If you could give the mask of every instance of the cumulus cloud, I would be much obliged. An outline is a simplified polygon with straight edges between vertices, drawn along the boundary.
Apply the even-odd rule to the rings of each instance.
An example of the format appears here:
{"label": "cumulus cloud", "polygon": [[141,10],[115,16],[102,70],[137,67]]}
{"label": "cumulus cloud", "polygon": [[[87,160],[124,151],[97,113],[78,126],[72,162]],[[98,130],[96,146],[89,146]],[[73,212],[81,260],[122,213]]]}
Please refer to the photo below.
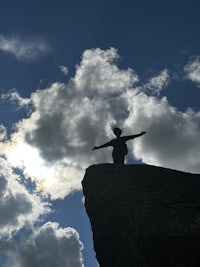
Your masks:
{"label": "cumulus cloud", "polygon": [[[138,80],[137,74],[130,69],[121,71],[114,63],[118,57],[116,50],[112,49],[105,51],[97,49],[95,50],[89,50],[84,53],[80,66],[77,66],[77,72],[75,76],[67,85],[59,83],[54,83],[51,87],[44,90],[39,90],[32,94],[31,100],[35,110],[28,119],[25,119],[17,125],[18,130],[18,134],[13,137],[12,144],[17,143],[19,148],[17,150],[15,144],[13,149],[17,152],[20,165],[22,160],[19,156],[19,150],[23,151],[22,146],[20,150],[19,142],[26,143],[38,149],[40,155],[46,162],[48,170],[52,170],[52,173],[45,177],[45,185],[41,183],[38,188],[43,187],[53,198],[60,197],[64,197],[73,190],[80,189],[80,181],[82,177],[84,169],[96,159],[100,161],[101,155],[95,155],[91,150],[95,142],[101,142],[105,138],[111,137],[110,128],[116,121],[112,114],[114,109],[117,115],[123,116],[126,111],[121,110],[124,100],[116,95],[127,90]],[[104,160],[109,160],[110,156],[104,151]],[[26,163],[28,159],[28,151],[23,159]],[[29,175],[34,176],[27,170],[26,165],[24,169]],[[112,96],[113,93],[115,96],[111,97],[107,100],[107,96]],[[36,170],[38,168],[32,168],[31,172]],[[10,151],[6,154],[10,158]],[[34,153],[30,153],[31,160]],[[51,183],[51,176],[54,182]],[[43,181],[43,177],[39,178]],[[18,141],[16,140],[17,135]]]}
{"label": "cumulus cloud", "polygon": [[166,97],[159,99],[155,97],[148,96],[142,92],[133,98],[129,98],[129,108],[130,112],[129,116],[125,121],[124,126],[129,133],[134,125],[136,126],[138,130],[141,128],[147,130],[147,134],[142,138],[136,140],[132,145],[132,151],[136,158],[141,159],[145,163],[177,169],[188,172],[200,172],[199,153],[200,145],[199,141],[200,129],[200,112],[195,112],[191,109],[189,109],[184,112],[178,110],[169,104]]}
{"label": "cumulus cloud", "polygon": [[[112,162],[110,148],[106,148],[98,151],[92,151],[93,145],[99,145],[113,138],[112,127],[117,125],[123,128],[125,134],[134,134],[144,130],[148,131],[146,135],[129,143],[129,149],[133,157],[140,159],[145,163],[173,168],[185,171],[200,172],[200,166],[198,162],[200,156],[198,139],[200,131],[200,114],[189,109],[183,112],[171,106],[166,97],[162,98],[145,94],[143,89],[148,86],[156,95],[167,85],[170,79],[168,71],[163,69],[158,75],[149,79],[148,83],[137,87],[139,77],[135,71],[131,69],[121,70],[116,63],[119,57],[116,49],[112,48],[104,51],[98,48],[88,50],[84,52],[80,63],[76,68],[75,76],[70,79],[69,84],[53,83],[50,87],[32,93],[31,100],[34,109],[29,118],[23,120],[17,124],[17,131],[13,136],[9,149],[5,153],[9,162],[13,163],[13,155],[18,155],[17,160],[24,163],[23,168],[26,175],[37,181],[38,188],[50,194],[51,198],[63,198],[72,191],[80,189],[80,185],[85,169],[89,165],[101,162]],[[26,145],[26,157],[19,152],[24,150]],[[15,167],[19,164],[16,160]],[[34,152],[30,149],[34,147]]]}
{"label": "cumulus cloud", "polygon": [[197,86],[200,86],[200,56],[198,56],[194,58],[191,58],[187,65],[186,65],[184,69],[186,73],[186,77],[197,84]]}
{"label": "cumulus cloud", "polygon": [[36,222],[40,215],[49,212],[49,210],[45,203],[41,201],[39,197],[34,194],[30,194],[22,184],[20,184],[19,177],[15,174],[13,172],[11,168],[8,164],[5,159],[0,157],[0,219],[1,217],[0,224],[0,236],[10,236],[25,226],[31,226]]}
{"label": "cumulus cloud", "polygon": [[50,52],[51,50],[50,46],[48,45],[44,39],[40,38],[33,37],[25,38],[16,37],[16,36],[12,37],[8,37],[1,35],[0,36],[0,50],[1,50],[6,53],[13,55],[17,59],[21,61],[36,61],[40,59],[42,55],[43,56]]}
{"label": "cumulus cloud", "polygon": [[138,81],[138,76],[132,69],[122,70],[119,69],[116,64],[115,64],[119,57],[116,49],[112,48],[108,50],[102,50],[98,48],[96,49],[86,50],[83,54],[81,63],[77,67],[76,74],[74,80],[75,85],[77,90],[87,95],[89,94],[110,95],[114,93],[119,93],[132,87],[134,83]]}
{"label": "cumulus cloud", "polygon": [[[35,230],[33,234],[28,238],[23,245],[17,247],[11,242],[3,242],[2,247],[3,252],[7,252],[10,258],[10,263],[6,266],[10,267],[14,267],[18,266],[23,267],[58,267],[62,266],[71,267],[83,267],[84,265],[81,251],[83,250],[83,245],[80,240],[79,235],[75,229],[69,227],[67,228],[63,228],[59,227],[58,223],[48,222],[36,230]],[[1,242],[0,247],[1,249]]]}

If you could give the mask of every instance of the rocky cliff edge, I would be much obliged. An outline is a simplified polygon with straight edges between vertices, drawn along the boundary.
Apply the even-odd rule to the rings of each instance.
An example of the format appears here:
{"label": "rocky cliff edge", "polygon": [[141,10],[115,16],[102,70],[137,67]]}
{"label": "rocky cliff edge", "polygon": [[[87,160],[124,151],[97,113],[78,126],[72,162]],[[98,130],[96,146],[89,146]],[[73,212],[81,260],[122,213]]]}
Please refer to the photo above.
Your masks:
{"label": "rocky cliff edge", "polygon": [[90,220],[93,233],[94,247],[97,259],[101,267],[192,267],[200,267],[200,175],[187,173],[164,168],[146,165],[125,165],[101,164],[92,166],[87,169],[82,183],[85,200],[85,207]]}

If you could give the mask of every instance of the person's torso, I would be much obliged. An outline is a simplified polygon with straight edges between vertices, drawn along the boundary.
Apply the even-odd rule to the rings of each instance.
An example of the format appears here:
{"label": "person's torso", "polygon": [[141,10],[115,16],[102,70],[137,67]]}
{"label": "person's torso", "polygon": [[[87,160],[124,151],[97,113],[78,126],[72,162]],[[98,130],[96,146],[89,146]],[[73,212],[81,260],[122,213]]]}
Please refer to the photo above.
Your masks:
{"label": "person's torso", "polygon": [[121,154],[125,155],[129,152],[128,151],[125,138],[121,137],[114,139],[112,141],[113,150],[113,154]]}

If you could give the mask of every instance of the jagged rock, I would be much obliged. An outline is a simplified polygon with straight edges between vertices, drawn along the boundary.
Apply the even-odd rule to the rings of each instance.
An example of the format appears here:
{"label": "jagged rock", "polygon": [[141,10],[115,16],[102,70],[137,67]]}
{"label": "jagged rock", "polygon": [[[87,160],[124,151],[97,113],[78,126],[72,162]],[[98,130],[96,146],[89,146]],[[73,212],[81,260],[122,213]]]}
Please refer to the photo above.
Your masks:
{"label": "jagged rock", "polygon": [[97,259],[101,267],[200,267],[200,175],[187,173],[164,168],[146,165],[125,165],[101,164],[89,167],[86,171],[82,184],[85,197],[85,205],[87,213],[90,219],[93,233],[94,247]]}

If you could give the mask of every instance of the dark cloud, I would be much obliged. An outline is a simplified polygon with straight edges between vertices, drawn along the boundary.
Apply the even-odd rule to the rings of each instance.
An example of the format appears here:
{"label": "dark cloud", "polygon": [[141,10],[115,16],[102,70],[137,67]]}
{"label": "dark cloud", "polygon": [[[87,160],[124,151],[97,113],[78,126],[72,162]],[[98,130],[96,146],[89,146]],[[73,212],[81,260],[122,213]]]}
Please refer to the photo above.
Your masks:
{"label": "dark cloud", "polygon": [[71,228],[60,228],[58,224],[52,222],[48,222],[38,229],[26,240],[24,244],[16,249],[8,244],[4,244],[4,251],[8,250],[7,251],[13,262],[7,266],[12,267],[16,266],[16,262],[20,267],[58,267],[62,266],[73,267],[84,267],[83,263],[82,252],[83,246],[75,229]]}

